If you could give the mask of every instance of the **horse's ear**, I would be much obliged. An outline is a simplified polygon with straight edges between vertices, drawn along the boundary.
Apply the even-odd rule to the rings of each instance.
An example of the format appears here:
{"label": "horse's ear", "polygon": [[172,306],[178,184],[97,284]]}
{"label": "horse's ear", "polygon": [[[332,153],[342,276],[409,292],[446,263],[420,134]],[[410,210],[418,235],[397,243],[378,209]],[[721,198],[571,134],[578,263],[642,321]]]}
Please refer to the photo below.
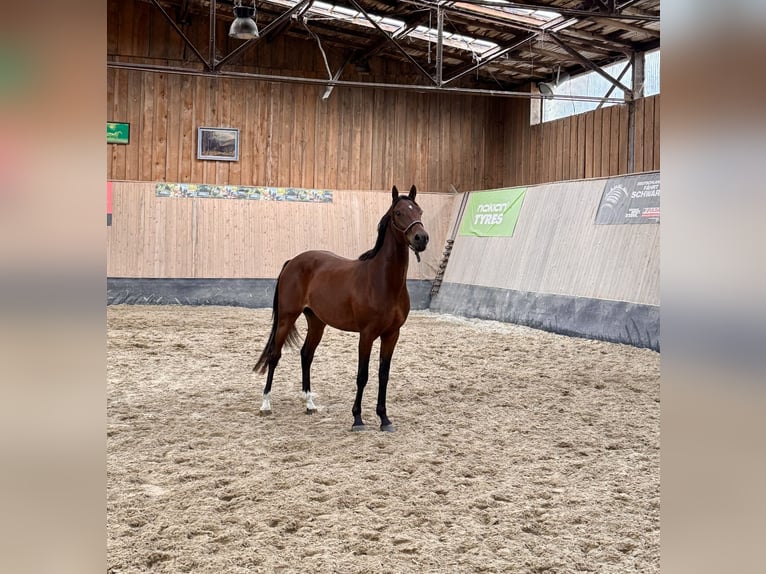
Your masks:
{"label": "horse's ear", "polygon": [[409,199],[413,200],[414,202],[416,195],[417,191],[415,185],[413,184],[410,190],[409,195]]}
{"label": "horse's ear", "polygon": [[392,189],[392,198],[395,202],[399,195],[399,193],[397,187],[394,185]]}

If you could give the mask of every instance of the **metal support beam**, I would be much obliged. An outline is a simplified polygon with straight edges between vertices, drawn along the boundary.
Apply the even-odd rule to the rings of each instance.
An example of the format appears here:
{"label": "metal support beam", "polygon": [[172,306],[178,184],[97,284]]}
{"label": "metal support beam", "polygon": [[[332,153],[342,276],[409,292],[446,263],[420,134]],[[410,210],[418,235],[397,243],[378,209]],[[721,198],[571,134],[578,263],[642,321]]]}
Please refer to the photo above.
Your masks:
{"label": "metal support beam", "polygon": [[398,42],[389,36],[378,24],[375,20],[371,18],[367,12],[354,0],[350,0],[350,2],[373,26],[377,30],[387,38],[421,73],[425,77],[429,79],[432,83],[436,83],[434,78],[408,53],[400,46]]}
{"label": "metal support beam", "polygon": [[211,69],[211,63],[205,60],[205,59],[193,43],[189,39],[173,19],[161,5],[158,0],[151,0],[153,4],[157,7],[185,43],[194,53],[200,61],[200,62],[204,64],[206,68]]}
{"label": "metal support beam", "polygon": [[629,147],[628,152],[628,173],[635,173],[636,113],[636,100],[644,95],[644,52],[639,52],[632,55],[631,59],[633,92],[631,101],[628,104],[628,127],[629,131],[628,140]]}
{"label": "metal support beam", "polygon": [[[501,7],[508,8],[515,8],[525,10],[539,10],[554,11],[564,16],[570,16],[587,18],[598,15],[603,15],[603,12],[577,9],[573,9],[541,3],[529,2],[520,3],[518,2],[504,2]],[[619,11],[615,11],[611,16],[623,20],[629,20],[660,21],[660,15],[641,14],[641,15],[620,13]],[[460,0],[462,4],[484,5],[498,7],[497,2],[490,0]],[[632,2],[626,2],[618,10],[628,6]]]}
{"label": "metal support beam", "polygon": [[[438,93],[528,99],[540,99],[544,98],[573,101],[600,102],[602,97],[566,95],[546,96],[537,93],[512,91],[440,87],[433,85],[397,84],[390,84],[377,82],[339,81],[316,78],[285,76],[226,71],[215,72],[189,68],[159,65],[139,64],[109,61],[106,68],[132,70],[153,73],[160,73],[204,77],[212,77],[269,82],[303,84],[323,86],[331,85],[339,87],[345,87],[371,89],[383,89],[414,92],[419,93]],[[607,102],[621,105],[625,105],[624,99],[610,98]]]}
{"label": "metal support beam", "polygon": [[634,4],[635,4],[640,0],[627,0],[627,1],[620,3],[620,5],[616,7],[618,11],[622,11],[624,9],[629,7]]}
{"label": "metal support beam", "polygon": [[591,19],[594,20],[592,21],[603,23],[617,28],[623,30],[634,32],[652,37],[653,38],[660,38],[660,31],[642,27],[632,24],[620,21],[612,16],[598,16]]}
{"label": "metal support beam", "polygon": [[450,78],[444,81],[443,84],[450,83],[509,53],[519,48],[533,39],[539,34],[537,33],[531,33],[509,46],[500,49],[489,56],[483,59],[477,64],[457,72]]}
{"label": "metal support beam", "polygon": [[599,66],[581,54],[559,39],[555,33],[548,33],[548,35],[556,44],[578,60],[584,65],[600,75],[606,79],[611,83],[622,90],[629,99],[631,96],[631,90],[626,86],[607,73]]}
{"label": "metal support beam", "polygon": [[209,39],[209,66],[211,69],[215,69],[216,50],[216,8],[217,0],[210,0]]}
{"label": "metal support beam", "polygon": [[635,52],[631,57],[632,75],[633,97],[635,100],[644,96],[645,74],[645,52]]}
{"label": "metal support beam", "polygon": [[442,6],[438,4],[437,9],[437,35],[436,58],[436,85],[441,86],[443,85],[443,37],[444,15],[444,10]]}
{"label": "metal support beam", "polygon": [[326,101],[329,97],[334,89],[335,86],[343,71],[353,58],[354,54],[353,51],[346,59],[342,65],[338,69],[335,74],[332,75],[330,82],[328,82],[327,87],[325,91],[321,97],[322,101]]}
{"label": "metal support beam", "polygon": [[[627,71],[631,66],[630,60],[625,66],[617,78],[618,81],[622,80],[623,77]],[[613,83],[604,95],[604,99],[608,98],[616,88],[616,87]],[[603,100],[597,107],[596,109],[600,109],[603,105]]]}

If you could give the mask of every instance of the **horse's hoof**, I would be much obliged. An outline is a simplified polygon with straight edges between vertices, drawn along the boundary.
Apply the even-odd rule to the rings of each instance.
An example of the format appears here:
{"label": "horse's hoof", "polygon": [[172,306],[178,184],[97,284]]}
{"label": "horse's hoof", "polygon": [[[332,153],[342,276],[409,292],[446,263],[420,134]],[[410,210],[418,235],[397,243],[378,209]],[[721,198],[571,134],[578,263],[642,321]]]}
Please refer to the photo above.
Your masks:
{"label": "horse's hoof", "polygon": [[306,410],[306,414],[308,415],[312,415],[316,413],[317,411],[317,409],[313,409],[307,408]]}
{"label": "horse's hoof", "polygon": [[366,429],[365,425],[361,424],[363,425],[355,425],[351,427],[352,432],[358,432],[365,431]]}
{"label": "horse's hoof", "polygon": [[272,411],[270,410],[260,410],[259,412],[259,416],[268,416],[272,414]]}
{"label": "horse's hoof", "polygon": [[388,423],[390,424],[382,425],[380,426],[380,430],[384,432],[395,432],[395,428],[392,424]]}

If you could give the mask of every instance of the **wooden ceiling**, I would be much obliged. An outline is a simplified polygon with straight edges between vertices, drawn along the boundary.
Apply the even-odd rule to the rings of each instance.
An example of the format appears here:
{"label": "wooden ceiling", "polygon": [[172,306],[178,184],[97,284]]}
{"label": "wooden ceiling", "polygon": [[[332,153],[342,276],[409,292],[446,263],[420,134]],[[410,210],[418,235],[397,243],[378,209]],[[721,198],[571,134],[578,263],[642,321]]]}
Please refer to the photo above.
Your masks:
{"label": "wooden ceiling", "polygon": [[[418,84],[435,88],[469,87],[491,91],[528,90],[528,84],[551,80],[559,70],[574,75],[660,47],[660,0],[541,0],[508,2],[500,0],[429,1],[423,0],[333,0],[255,0],[256,20],[262,37],[249,43],[271,41],[281,35],[304,39],[316,46],[332,46],[347,53],[346,64],[362,71],[371,60],[385,58],[406,62],[417,72]],[[167,16],[179,21],[193,14],[210,15],[210,0],[148,0],[166,11]],[[218,0],[214,6],[218,18],[232,18],[233,0]],[[243,4],[252,6],[252,0],[243,0]]]}

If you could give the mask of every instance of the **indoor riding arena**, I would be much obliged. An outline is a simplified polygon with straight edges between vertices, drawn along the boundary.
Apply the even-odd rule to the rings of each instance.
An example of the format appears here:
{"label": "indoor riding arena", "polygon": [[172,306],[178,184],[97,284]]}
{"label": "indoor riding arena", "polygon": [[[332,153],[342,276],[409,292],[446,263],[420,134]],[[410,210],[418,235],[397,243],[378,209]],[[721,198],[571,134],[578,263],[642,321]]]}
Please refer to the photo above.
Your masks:
{"label": "indoor riding arena", "polygon": [[[630,2],[378,1],[306,1],[108,0],[107,167],[107,550],[108,572],[323,573],[656,573],[660,572],[659,78],[660,0]],[[288,344],[289,310],[295,309],[298,344]],[[253,370],[263,356],[265,373]]]}

